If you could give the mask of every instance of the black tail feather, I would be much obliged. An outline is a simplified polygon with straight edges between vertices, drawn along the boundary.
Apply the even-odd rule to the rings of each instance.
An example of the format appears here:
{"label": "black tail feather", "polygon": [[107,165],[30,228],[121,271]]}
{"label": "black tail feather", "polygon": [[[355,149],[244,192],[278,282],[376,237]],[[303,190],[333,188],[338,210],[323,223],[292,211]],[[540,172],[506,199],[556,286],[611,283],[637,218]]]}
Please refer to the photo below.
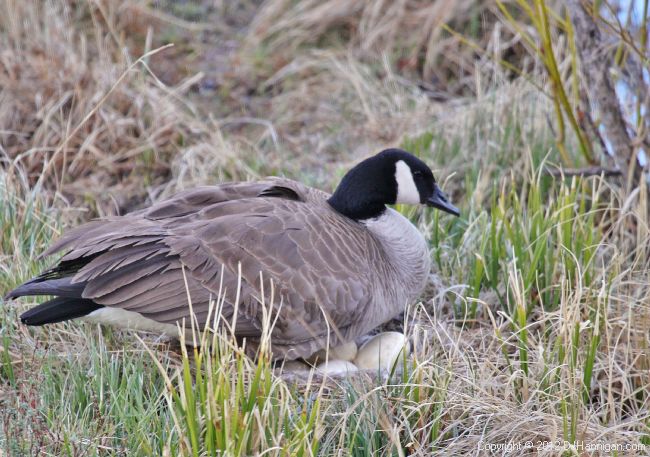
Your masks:
{"label": "black tail feather", "polygon": [[84,316],[94,311],[103,307],[89,299],[75,298],[57,297],[35,307],[27,311],[20,316],[21,322],[26,325],[37,326],[46,324],[55,323]]}
{"label": "black tail feather", "polygon": [[87,282],[73,283],[72,279],[79,269],[102,253],[97,253],[92,255],[69,261],[62,261],[53,267],[19,286],[5,295],[4,299],[8,300],[24,296],[55,296],[52,299],[30,309],[20,316],[21,322],[26,325],[37,326],[59,322],[84,316],[103,307],[89,299],[82,298],[82,294]]}
{"label": "black tail feather", "polygon": [[71,298],[80,298],[86,283],[79,283],[75,284],[71,283],[71,277],[44,280],[38,277],[23,284],[11,291],[5,296],[5,300],[26,296],[50,295]]}

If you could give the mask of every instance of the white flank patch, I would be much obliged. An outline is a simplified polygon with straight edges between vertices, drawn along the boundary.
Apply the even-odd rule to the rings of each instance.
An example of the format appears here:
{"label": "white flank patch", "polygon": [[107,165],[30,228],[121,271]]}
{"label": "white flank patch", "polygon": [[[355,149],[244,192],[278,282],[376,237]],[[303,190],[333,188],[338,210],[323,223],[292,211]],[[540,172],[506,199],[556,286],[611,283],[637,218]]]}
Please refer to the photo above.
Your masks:
{"label": "white flank patch", "polygon": [[415,205],[420,204],[420,195],[414,181],[411,169],[403,160],[398,160],[396,164],[395,178],[397,183],[397,196],[396,203],[411,204]]}
{"label": "white flank patch", "polygon": [[139,313],[118,308],[107,307],[103,307],[92,312],[81,318],[83,320],[87,322],[112,325],[123,328],[154,333],[162,334],[179,339],[179,334],[178,327],[174,324],[162,323],[145,317]]}

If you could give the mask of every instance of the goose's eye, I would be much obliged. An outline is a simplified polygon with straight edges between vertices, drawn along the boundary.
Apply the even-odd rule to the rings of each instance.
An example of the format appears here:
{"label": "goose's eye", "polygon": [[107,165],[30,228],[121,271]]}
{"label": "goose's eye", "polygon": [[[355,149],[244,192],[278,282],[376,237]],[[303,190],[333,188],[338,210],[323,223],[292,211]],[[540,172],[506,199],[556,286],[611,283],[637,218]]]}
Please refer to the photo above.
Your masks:
{"label": "goose's eye", "polygon": [[413,174],[414,177],[417,178],[421,178],[422,176],[422,172],[420,171],[414,171]]}

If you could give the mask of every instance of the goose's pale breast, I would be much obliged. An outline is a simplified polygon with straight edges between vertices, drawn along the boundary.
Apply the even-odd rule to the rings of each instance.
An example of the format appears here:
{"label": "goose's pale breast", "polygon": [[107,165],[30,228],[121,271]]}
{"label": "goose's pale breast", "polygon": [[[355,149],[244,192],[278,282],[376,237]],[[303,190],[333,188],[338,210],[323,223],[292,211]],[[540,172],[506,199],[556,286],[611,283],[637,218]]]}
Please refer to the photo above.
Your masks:
{"label": "goose's pale breast", "polygon": [[379,242],[384,253],[383,261],[376,265],[378,276],[375,303],[377,314],[382,323],[404,310],[406,305],[418,297],[424,288],[430,271],[430,258],[428,246],[421,232],[407,219],[395,210],[388,208],[384,214],[378,218],[370,220],[365,223],[367,228]]}

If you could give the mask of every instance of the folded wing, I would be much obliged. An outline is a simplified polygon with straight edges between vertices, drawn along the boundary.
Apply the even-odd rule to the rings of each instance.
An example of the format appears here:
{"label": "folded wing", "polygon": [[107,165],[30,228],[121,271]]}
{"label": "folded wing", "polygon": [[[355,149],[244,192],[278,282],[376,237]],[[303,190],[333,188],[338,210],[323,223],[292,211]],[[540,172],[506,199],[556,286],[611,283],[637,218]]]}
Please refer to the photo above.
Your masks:
{"label": "folded wing", "polygon": [[276,323],[272,335],[273,345],[282,355],[305,356],[322,346],[325,339],[344,335],[356,316],[363,313],[374,293],[369,289],[368,266],[382,255],[369,234],[354,222],[340,216],[329,208],[321,195],[293,181],[274,180],[265,182],[228,184],[194,189],[148,208],[125,216],[93,221],[70,231],[43,254],[48,255],[63,251],[64,255],[56,266],[12,292],[13,296],[47,293],[60,296],[69,295],[75,300],[87,300],[94,304],[134,311],[162,323],[190,322],[189,295],[198,324],[203,326],[209,318],[210,301],[220,296],[225,298],[221,318],[230,322],[237,309],[237,336],[259,337],[269,310]]}

